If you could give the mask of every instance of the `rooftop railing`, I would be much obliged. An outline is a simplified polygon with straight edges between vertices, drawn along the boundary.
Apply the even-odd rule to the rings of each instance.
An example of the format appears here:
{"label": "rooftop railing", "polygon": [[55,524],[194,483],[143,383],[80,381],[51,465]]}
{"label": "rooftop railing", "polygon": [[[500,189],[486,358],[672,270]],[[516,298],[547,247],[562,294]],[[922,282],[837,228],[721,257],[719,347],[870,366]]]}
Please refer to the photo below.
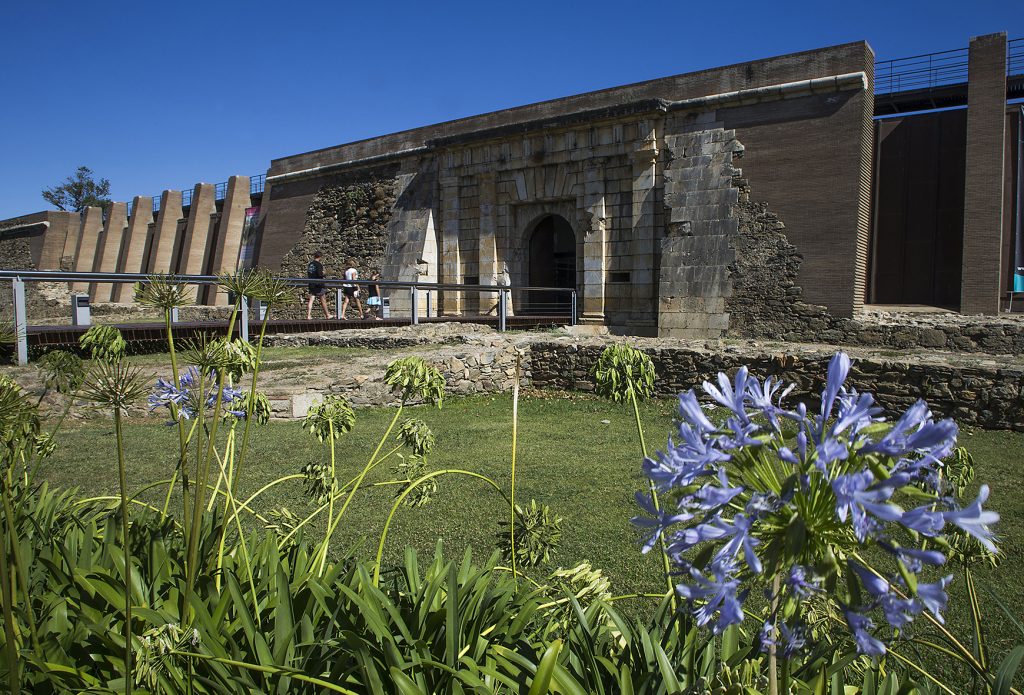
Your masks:
{"label": "rooftop railing", "polygon": [[[879,61],[875,62],[875,94],[884,94],[929,89],[950,85],[966,83],[968,79],[968,62],[969,52],[967,48],[956,49],[890,60]],[[1007,41],[1007,75],[1017,75],[1024,74],[1024,37]]]}

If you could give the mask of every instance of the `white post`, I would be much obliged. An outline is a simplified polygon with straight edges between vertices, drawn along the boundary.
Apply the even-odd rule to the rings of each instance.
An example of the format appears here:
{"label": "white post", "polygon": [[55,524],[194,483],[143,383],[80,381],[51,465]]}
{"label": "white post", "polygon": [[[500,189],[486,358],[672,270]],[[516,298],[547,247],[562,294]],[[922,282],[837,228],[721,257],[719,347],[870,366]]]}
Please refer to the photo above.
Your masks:
{"label": "white post", "polygon": [[16,341],[16,350],[17,364],[24,366],[28,364],[27,335],[27,321],[25,291],[25,282],[17,277],[12,280]]}
{"label": "white post", "polygon": [[415,285],[410,288],[411,312],[411,321],[412,325],[416,325],[419,323],[418,310],[418,290]]}
{"label": "white post", "polygon": [[241,298],[239,310],[240,332],[240,336],[243,341],[247,343],[249,342],[249,304],[248,297],[243,295]]}

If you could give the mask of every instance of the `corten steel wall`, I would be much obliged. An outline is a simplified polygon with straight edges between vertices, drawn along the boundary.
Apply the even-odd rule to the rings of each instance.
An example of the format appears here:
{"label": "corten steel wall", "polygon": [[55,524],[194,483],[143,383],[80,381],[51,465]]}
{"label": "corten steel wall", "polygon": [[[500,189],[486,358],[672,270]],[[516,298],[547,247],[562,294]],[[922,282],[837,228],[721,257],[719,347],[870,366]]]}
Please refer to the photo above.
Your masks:
{"label": "corten steel wall", "polygon": [[1002,287],[1008,289],[1013,287],[1015,256],[1015,231],[1018,212],[1017,207],[1018,155],[1020,116],[1021,103],[1007,105],[1004,170],[1003,243],[1002,254],[1003,264]]}
{"label": "corten steel wall", "polygon": [[804,72],[807,77],[863,71],[868,75],[868,90],[818,95],[719,111],[726,128],[735,129],[737,139],[747,148],[739,164],[750,183],[751,199],[767,203],[786,225],[785,233],[804,258],[798,279],[807,302],[826,305],[836,314],[851,315],[864,300],[869,235],[873,130],[873,53],[866,43],[856,43],[830,49],[825,53],[805,57]]}
{"label": "corten steel wall", "polygon": [[959,308],[960,299],[961,265],[963,230],[963,200],[967,110],[956,110],[886,119],[877,122],[878,161],[877,166],[875,229],[871,271],[872,285],[871,302],[883,304],[920,304]]}
{"label": "corten steel wall", "polygon": [[[366,179],[365,168],[391,156],[396,166],[403,151],[427,148],[434,139],[455,138],[459,140],[516,138],[558,124],[600,119],[602,109],[612,110],[642,99],[679,100],[847,73],[864,72],[868,78],[868,90],[827,94],[719,111],[728,128],[737,127],[737,136],[746,146],[747,157],[740,163],[752,186],[752,195],[769,203],[785,221],[792,240],[806,257],[800,278],[808,301],[825,303],[840,314],[852,313],[863,298],[869,221],[873,105],[871,83],[873,55],[866,43],[860,42],[644,82],[457,120],[272,161],[262,207],[260,264],[274,268],[301,236],[307,210],[319,187],[336,182],[339,171]],[[352,167],[307,173],[300,178],[274,179],[280,175],[347,163]],[[421,149],[407,154],[409,160],[427,152]]]}

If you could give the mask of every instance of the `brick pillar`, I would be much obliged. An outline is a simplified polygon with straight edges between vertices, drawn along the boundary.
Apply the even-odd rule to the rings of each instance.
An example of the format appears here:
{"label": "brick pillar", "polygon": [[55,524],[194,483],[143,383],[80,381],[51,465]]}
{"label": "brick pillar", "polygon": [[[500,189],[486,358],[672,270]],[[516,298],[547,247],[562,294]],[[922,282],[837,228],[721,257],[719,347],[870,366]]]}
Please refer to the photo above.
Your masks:
{"label": "brick pillar", "polygon": [[[127,204],[123,202],[115,202],[110,205],[95,263],[94,270],[98,272],[117,272],[117,265],[127,219]],[[112,287],[111,283],[97,283],[92,286],[90,293],[92,302],[109,302],[111,297]]]}
{"label": "brick pillar", "polygon": [[160,208],[157,215],[151,254],[152,261],[150,272],[154,274],[166,274],[173,273],[175,268],[174,260],[175,245],[178,222],[182,215],[182,195],[181,191],[164,190],[161,196]]}
{"label": "brick pillar", "polygon": [[603,169],[599,166],[587,166],[584,172],[584,186],[583,205],[586,223],[584,226],[583,257],[582,319],[586,321],[604,322],[607,219],[605,207],[605,191]]}
{"label": "brick pillar", "polygon": [[[74,270],[78,272],[92,272],[94,266],[97,244],[103,221],[102,209],[98,207],[87,207],[83,214],[81,226],[75,255]],[[89,288],[89,283],[81,282],[75,282],[72,288],[74,292],[87,292]]]}
{"label": "brick pillar", "polygon": [[965,314],[998,314],[1003,287],[1002,246],[1006,84],[1006,34],[1000,33],[976,37],[971,40],[969,51],[968,103],[966,153],[961,300],[961,312]]}
{"label": "brick pillar", "polygon": [[[479,204],[480,217],[479,226],[479,285],[497,285],[500,273],[497,256],[496,243],[496,208],[497,198],[495,172],[486,172],[478,176]],[[496,310],[498,299],[497,293],[480,293],[480,313],[489,313]]]}
{"label": "brick pillar", "polygon": [[[147,196],[136,196],[133,200],[131,216],[128,223],[127,236],[124,243],[124,251],[120,265],[119,271],[126,273],[146,273],[144,253],[147,239],[149,225],[153,219],[153,209],[152,198]],[[134,303],[134,284],[124,283],[113,286],[112,301],[119,303]]]}
{"label": "brick pillar", "polygon": [[[442,214],[441,255],[442,283],[461,283],[462,273],[459,246],[460,203],[459,198],[459,185],[457,176],[441,179],[442,199]],[[442,293],[441,308],[445,315],[460,315],[462,311],[462,293],[446,291]]]}
{"label": "brick pillar", "polygon": [[632,262],[630,280],[632,287],[632,312],[634,318],[627,322],[631,325],[657,326],[657,311],[654,260],[655,256],[655,234],[654,230],[656,167],[658,152],[655,132],[652,127],[647,137],[633,154],[633,163],[631,247]]}
{"label": "brick pillar", "polygon": [[[222,209],[212,267],[213,275],[233,274],[237,268],[245,217],[245,211],[250,205],[250,179],[246,176],[233,176],[229,178],[226,195]],[[212,303],[225,306],[228,302],[228,294],[217,287],[210,289],[211,295],[215,292]]]}

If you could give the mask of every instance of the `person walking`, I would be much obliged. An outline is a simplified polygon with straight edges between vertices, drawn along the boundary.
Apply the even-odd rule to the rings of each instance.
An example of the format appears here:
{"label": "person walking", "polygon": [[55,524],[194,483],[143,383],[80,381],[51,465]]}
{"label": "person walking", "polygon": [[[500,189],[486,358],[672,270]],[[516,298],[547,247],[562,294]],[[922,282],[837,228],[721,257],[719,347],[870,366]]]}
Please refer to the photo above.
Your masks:
{"label": "person walking", "polygon": [[344,278],[346,282],[342,284],[342,292],[344,297],[342,307],[339,309],[338,318],[342,320],[346,320],[346,314],[350,301],[354,300],[358,313],[358,318],[363,319],[364,313],[360,299],[358,287],[354,281],[358,280],[357,262],[355,258],[351,257],[346,260],[348,266],[344,272]]}
{"label": "person walking", "polygon": [[[325,313],[325,318],[330,319],[331,315],[327,303],[325,295],[326,290],[324,284],[320,283],[311,282],[308,286],[309,296],[307,306],[307,320],[312,320],[312,309],[315,298],[319,298],[320,303]],[[321,280],[325,277],[320,252],[314,252],[312,260],[308,263],[307,270],[307,277],[311,280]]]}
{"label": "person walking", "polygon": [[379,286],[376,282],[380,277],[379,272],[375,272],[370,276],[373,283],[368,286],[367,307],[367,313],[373,315],[374,319],[378,321],[382,320],[381,314],[382,312],[382,300]]}

